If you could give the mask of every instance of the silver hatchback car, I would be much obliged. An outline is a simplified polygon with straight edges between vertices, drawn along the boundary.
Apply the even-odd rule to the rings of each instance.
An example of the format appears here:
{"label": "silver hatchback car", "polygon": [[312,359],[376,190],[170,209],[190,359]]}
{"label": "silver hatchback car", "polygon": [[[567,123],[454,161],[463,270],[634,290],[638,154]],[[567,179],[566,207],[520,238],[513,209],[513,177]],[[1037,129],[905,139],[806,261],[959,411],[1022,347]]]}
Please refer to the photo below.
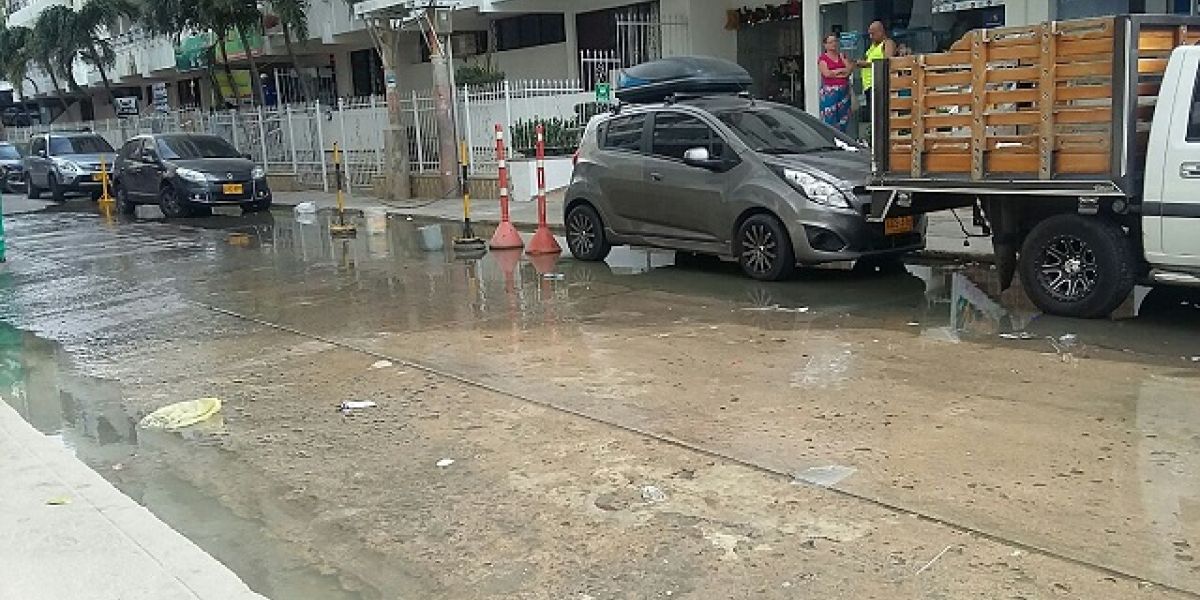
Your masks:
{"label": "silver hatchback car", "polygon": [[714,95],[623,107],[619,111],[594,118],[587,127],[577,155],[571,183],[567,191],[564,216],[569,249],[578,260],[603,261],[612,245],[645,245],[713,255],[738,261],[746,275],[759,280],[786,279],[797,266],[843,261],[890,260],[923,248],[925,222],[919,217],[869,224],[870,196],[864,187],[870,172],[869,153],[854,141],[797,108],[738,95]]}

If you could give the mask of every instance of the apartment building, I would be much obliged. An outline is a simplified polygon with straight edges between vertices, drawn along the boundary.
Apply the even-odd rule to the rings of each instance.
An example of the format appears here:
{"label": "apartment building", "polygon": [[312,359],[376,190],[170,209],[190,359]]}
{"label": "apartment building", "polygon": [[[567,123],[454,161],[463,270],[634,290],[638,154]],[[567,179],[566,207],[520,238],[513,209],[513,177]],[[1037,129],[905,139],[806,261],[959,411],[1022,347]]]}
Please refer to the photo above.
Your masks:
{"label": "apartment building", "polygon": [[[811,108],[816,106],[817,72],[815,59],[823,32],[838,33],[848,54],[862,55],[867,25],[874,19],[884,19],[896,41],[914,52],[941,50],[971,28],[1027,24],[1055,18],[1076,18],[1128,12],[1194,13],[1194,0],[781,0],[748,3],[744,0],[439,0],[448,18],[440,24],[456,68],[477,66],[477,72],[503,73],[509,79],[579,80],[585,89],[610,76],[613,70],[660,56],[700,54],[722,57],[742,64],[753,75],[756,95]],[[263,36],[254,36],[248,49],[232,41],[225,47],[235,72],[231,83],[218,68],[215,78],[205,62],[212,35],[198,33],[175,40],[149,36],[127,23],[112,35],[117,58],[109,73],[121,96],[136,98],[137,110],[185,106],[216,107],[249,100],[248,54],[257,58],[267,103],[299,100],[298,76],[303,76],[326,103],[340,98],[382,94],[385,86],[381,62],[366,26],[369,20],[405,23],[394,83],[403,94],[432,87],[428,48],[413,20],[414,8],[429,6],[426,0],[363,0],[352,7],[344,0],[312,0],[309,16],[310,37],[295,44],[297,59],[293,65],[284,48],[282,30],[267,8]],[[115,109],[106,100],[98,72],[78,62],[75,77],[91,96],[73,106],[67,120],[111,117]],[[7,24],[31,26],[42,9],[55,4],[81,5],[87,0],[4,0]],[[21,82],[25,93],[51,111],[56,104],[48,77],[34,69],[31,82]]]}

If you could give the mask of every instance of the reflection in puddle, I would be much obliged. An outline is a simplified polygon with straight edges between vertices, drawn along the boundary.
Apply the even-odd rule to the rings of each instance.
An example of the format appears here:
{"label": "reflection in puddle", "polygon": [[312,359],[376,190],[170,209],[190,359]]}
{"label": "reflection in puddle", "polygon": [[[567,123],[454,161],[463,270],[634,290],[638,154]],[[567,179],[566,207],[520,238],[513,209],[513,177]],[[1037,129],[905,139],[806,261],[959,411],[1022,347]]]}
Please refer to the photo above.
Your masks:
{"label": "reflection in puddle", "polygon": [[[231,569],[256,592],[277,600],[359,600],[365,596],[345,590],[339,575],[320,572],[304,560],[304,550],[275,538],[264,521],[240,516],[224,504],[221,497],[198,486],[212,477],[239,478],[239,469],[212,444],[216,440],[211,429],[188,429],[182,434],[137,431],[135,416],[125,412],[118,384],[70,374],[60,353],[49,343],[0,323],[0,395],[37,429],[74,451],[77,457],[121,490]],[[234,500],[242,505],[274,502],[269,498],[243,498]]]}

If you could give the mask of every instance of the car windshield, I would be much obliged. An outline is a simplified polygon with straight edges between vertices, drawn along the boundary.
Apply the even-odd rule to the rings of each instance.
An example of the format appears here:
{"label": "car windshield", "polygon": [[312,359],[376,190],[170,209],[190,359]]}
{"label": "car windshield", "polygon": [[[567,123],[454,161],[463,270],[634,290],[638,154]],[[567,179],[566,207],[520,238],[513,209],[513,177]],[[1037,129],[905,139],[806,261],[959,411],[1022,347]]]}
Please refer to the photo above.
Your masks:
{"label": "car windshield", "polygon": [[165,160],[185,160],[211,158],[236,158],[241,157],[234,147],[221,138],[209,136],[189,136],[187,137],[164,137],[159,139],[157,145],[160,157]]}
{"label": "car windshield", "polygon": [[73,137],[51,137],[49,142],[51,155],[113,153],[113,147],[101,136],[75,136]]}
{"label": "car windshield", "polygon": [[755,151],[771,154],[799,154],[815,152],[841,150],[854,151],[858,148],[847,138],[843,138],[837,132],[801,110],[786,105],[757,104],[751,106],[715,113],[718,118],[735,132],[745,144]]}
{"label": "car windshield", "polygon": [[21,158],[21,154],[15,146],[9,145],[0,145],[0,159],[17,159]]}

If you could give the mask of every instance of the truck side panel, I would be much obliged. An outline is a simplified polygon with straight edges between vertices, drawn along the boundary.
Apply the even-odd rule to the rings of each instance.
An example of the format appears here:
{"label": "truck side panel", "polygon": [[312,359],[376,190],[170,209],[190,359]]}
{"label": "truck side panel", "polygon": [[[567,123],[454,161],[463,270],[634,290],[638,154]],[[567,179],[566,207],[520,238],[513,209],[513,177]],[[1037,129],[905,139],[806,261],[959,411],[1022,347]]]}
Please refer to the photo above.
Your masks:
{"label": "truck side panel", "polygon": [[1147,162],[1145,193],[1142,206],[1142,226],[1144,251],[1149,262],[1158,266],[1191,269],[1200,268],[1200,87],[1196,78],[1200,70],[1200,48],[1182,47],[1174,50],[1164,80],[1162,94],[1150,137],[1149,152],[1154,159]]}

